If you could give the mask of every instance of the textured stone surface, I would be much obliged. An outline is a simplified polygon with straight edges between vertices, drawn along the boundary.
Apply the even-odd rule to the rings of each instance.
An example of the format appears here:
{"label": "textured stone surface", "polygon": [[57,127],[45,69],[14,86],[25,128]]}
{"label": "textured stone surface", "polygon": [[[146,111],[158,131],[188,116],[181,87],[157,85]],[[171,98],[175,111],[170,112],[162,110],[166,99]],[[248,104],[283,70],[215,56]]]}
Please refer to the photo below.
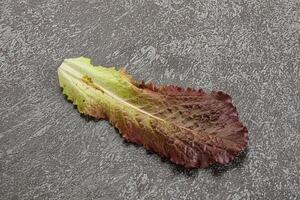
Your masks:
{"label": "textured stone surface", "polygon": [[[268,199],[299,199],[300,177],[300,10],[300,1],[185,1],[181,0],[129,1],[89,1],[27,0],[19,1],[1,0],[0,7],[0,144],[0,199]],[[125,66],[136,79],[153,80],[161,85],[169,83],[208,89],[223,90],[232,95],[243,122],[248,126],[250,141],[248,150],[234,162],[227,166],[214,166],[206,169],[194,170],[184,170],[162,160],[156,154],[149,154],[141,147],[125,143],[116,131],[107,122],[88,120],[82,117],[64,98],[58,86],[57,74],[56,70],[64,58],[81,56],[91,57],[95,64]]]}

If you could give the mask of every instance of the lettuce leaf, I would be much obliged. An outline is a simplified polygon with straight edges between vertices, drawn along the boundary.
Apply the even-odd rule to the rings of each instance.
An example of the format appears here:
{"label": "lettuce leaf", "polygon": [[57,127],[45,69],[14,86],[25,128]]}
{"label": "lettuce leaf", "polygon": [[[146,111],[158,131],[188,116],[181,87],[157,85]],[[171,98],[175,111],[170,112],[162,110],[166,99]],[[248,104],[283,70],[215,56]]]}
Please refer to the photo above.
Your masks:
{"label": "lettuce leaf", "polygon": [[205,167],[213,163],[227,163],[235,158],[235,156],[246,147],[248,140],[248,132],[246,127],[240,122],[236,108],[234,107],[230,96],[220,91],[205,92],[202,90],[186,89],[172,85],[156,87],[153,83],[145,84],[144,82],[136,81],[123,69],[119,70],[98,66],[93,66],[88,58],[81,57],[64,60],[58,70],[59,83],[68,99],[72,101],[77,107],[79,112],[99,119],[103,119],[107,120],[118,129],[123,138],[133,143],[142,144],[145,148],[171,160],[173,162],[188,168]]}

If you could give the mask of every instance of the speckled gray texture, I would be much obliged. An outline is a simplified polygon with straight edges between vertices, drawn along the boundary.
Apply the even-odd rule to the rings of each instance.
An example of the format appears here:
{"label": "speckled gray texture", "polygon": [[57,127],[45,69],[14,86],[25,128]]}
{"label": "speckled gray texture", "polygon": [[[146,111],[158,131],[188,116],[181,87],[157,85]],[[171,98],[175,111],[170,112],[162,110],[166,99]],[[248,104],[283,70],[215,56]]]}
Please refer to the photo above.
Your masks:
{"label": "speckled gray texture", "polygon": [[[0,199],[158,199],[300,199],[300,56],[300,1],[186,1],[181,0],[131,1],[92,1],[24,0],[20,1],[0,0],[0,116]],[[243,122],[248,126],[250,139],[248,150],[233,163],[224,167],[218,166],[196,170],[184,170],[168,162],[164,161],[154,154],[149,154],[141,147],[125,143],[113,127],[104,121],[94,121],[83,118],[64,98],[59,88],[56,71],[64,58],[76,57],[82,55],[92,58],[95,64],[125,66],[137,79],[152,80],[159,84],[174,84],[212,90],[223,90],[232,95]]]}

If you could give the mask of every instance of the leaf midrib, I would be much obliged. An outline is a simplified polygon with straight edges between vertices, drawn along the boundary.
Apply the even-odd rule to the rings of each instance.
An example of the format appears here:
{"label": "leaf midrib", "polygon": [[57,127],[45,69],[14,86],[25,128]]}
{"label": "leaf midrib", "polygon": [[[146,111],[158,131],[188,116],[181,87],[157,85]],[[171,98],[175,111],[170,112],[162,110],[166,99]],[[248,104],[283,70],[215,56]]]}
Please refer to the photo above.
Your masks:
{"label": "leaf midrib", "polygon": [[[170,123],[175,126],[179,128],[193,133],[194,135],[195,133],[195,131],[180,125],[174,123],[169,121],[167,121],[152,114],[139,108],[136,106],[128,102],[112,92],[95,82],[92,83],[98,88],[93,88],[98,91],[103,90],[100,92],[104,93],[117,101],[118,101],[129,107],[155,119],[156,119],[165,123]],[[81,82],[87,85],[89,85],[83,81],[82,81],[80,77],[84,75],[80,73],[75,70],[70,66],[66,64],[64,65],[68,67],[68,70],[67,70],[62,67],[58,68],[61,70],[65,73],[66,73],[75,78]],[[206,135],[203,137],[216,138],[216,136],[212,136],[208,134],[205,134],[200,132],[201,133],[197,136],[202,135]],[[228,140],[226,138],[222,138],[221,136],[221,140],[222,139]],[[204,140],[205,144],[207,141],[208,140]],[[230,140],[229,140],[229,141],[233,142]]]}

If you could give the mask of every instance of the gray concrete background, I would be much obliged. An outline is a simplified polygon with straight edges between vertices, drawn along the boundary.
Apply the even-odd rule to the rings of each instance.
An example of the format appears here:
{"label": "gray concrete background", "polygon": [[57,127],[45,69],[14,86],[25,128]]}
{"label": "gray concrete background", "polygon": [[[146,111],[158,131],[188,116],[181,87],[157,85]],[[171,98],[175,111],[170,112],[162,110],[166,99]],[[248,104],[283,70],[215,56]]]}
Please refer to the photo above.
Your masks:
{"label": "gray concrete background", "polygon": [[[205,1],[161,0],[91,1],[24,0],[20,1],[0,0],[0,117],[0,199],[186,199],[300,199],[300,111],[300,1]],[[75,57],[82,55],[92,58],[95,64],[110,66],[126,66],[129,72],[137,79],[152,80],[159,84],[177,84],[185,87],[189,86],[211,90],[224,90],[232,96],[240,114],[242,121],[248,126],[250,141],[248,150],[234,162],[226,166],[214,166],[206,169],[192,170],[185,170],[161,159],[156,154],[149,154],[141,147],[125,143],[113,127],[104,121],[94,121],[83,118],[64,98],[59,88],[56,71],[64,58]]]}

